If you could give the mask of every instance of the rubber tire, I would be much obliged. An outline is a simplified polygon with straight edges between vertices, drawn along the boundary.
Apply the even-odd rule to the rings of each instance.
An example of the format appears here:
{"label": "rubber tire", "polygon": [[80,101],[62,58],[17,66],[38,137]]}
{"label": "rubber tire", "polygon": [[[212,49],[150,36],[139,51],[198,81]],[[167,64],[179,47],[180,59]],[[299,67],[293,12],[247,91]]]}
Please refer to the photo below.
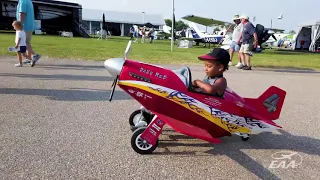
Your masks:
{"label": "rubber tire", "polygon": [[158,144],[158,139],[157,141],[154,147],[153,145],[150,149],[146,150],[142,150],[137,147],[135,141],[138,136],[143,133],[146,128],[147,127],[140,127],[134,131],[131,138],[131,146],[135,152],[136,152],[143,155],[148,154],[152,154],[153,151],[157,148]]}
{"label": "rubber tire", "polygon": [[250,137],[249,134],[247,138],[246,136],[246,138],[241,136],[242,141],[248,141]]}
{"label": "rubber tire", "polygon": [[141,110],[140,109],[135,111],[130,115],[129,120],[129,122],[130,126],[134,126],[133,119],[136,115],[141,113]]}

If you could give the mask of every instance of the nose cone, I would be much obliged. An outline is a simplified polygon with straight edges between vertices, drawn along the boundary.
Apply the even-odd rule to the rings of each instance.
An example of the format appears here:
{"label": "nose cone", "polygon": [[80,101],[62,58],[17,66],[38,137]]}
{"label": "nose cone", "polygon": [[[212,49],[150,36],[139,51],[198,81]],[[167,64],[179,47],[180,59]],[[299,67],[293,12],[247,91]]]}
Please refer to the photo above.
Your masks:
{"label": "nose cone", "polygon": [[124,59],[122,58],[113,58],[109,59],[104,62],[104,66],[110,74],[114,77],[115,77],[120,74],[121,71],[124,63]]}

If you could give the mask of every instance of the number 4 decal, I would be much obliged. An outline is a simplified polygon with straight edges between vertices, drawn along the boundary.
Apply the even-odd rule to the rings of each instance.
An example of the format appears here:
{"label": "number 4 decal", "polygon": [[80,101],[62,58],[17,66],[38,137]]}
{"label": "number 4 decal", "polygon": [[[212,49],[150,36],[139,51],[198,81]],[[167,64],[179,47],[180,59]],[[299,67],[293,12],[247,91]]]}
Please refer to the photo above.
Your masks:
{"label": "number 4 decal", "polygon": [[268,112],[272,112],[276,110],[277,108],[277,104],[280,98],[277,94],[275,94],[269,97],[269,98],[264,101],[263,105],[268,108]]}

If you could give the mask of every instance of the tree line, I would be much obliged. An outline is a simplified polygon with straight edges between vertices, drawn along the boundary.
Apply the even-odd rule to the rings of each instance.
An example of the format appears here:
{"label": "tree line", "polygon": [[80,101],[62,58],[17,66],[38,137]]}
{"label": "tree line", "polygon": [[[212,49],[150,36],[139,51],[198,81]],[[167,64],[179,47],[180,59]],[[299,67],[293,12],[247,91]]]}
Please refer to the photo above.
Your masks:
{"label": "tree line", "polygon": [[[178,20],[180,21],[176,21],[175,26],[175,30],[178,31],[182,31],[180,30],[185,29],[189,27],[188,25],[183,22],[184,21]],[[165,22],[167,26],[172,27],[172,20],[170,19],[165,19]]]}

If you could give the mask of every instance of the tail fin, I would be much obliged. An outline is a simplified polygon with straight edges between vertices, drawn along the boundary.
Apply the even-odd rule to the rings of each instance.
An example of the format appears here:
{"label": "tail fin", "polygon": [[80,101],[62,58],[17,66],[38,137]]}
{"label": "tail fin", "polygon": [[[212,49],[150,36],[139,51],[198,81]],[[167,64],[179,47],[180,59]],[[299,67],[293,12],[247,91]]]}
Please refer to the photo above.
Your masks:
{"label": "tail fin", "polygon": [[198,39],[205,37],[204,36],[204,35],[198,28],[195,23],[191,22],[189,22],[188,25],[191,30],[193,38]]}
{"label": "tail fin", "polygon": [[198,34],[194,29],[190,28],[191,33],[193,38],[196,39],[200,39],[201,38]]}
{"label": "tail fin", "polygon": [[286,91],[274,86],[271,86],[261,95],[256,99],[253,99],[245,98],[245,101],[249,101],[249,103],[257,109],[259,116],[264,117],[264,119],[269,120],[275,120],[279,118],[282,108],[286,94]]}

